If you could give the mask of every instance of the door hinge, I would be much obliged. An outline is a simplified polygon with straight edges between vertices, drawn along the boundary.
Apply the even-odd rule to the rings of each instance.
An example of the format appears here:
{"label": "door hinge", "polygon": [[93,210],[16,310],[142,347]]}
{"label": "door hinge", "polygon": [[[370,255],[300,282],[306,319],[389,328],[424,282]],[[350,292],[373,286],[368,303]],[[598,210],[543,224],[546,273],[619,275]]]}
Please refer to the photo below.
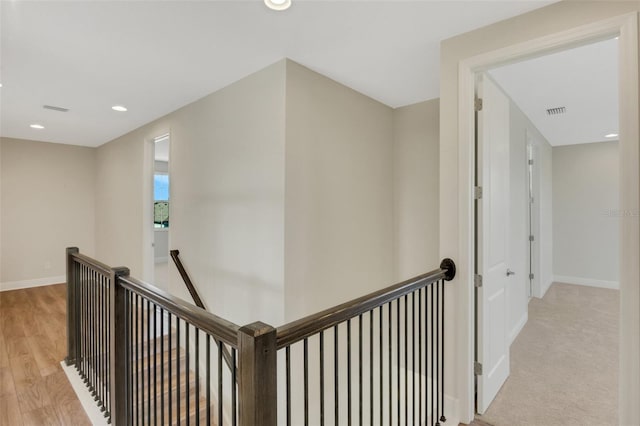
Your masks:
{"label": "door hinge", "polygon": [[476,186],[475,188],[474,186],[474,199],[481,199],[483,194],[483,190],[482,187],[480,187]]}
{"label": "door hinge", "polygon": [[535,241],[534,236],[535,235],[530,235],[529,237],[529,241],[531,242]]}
{"label": "door hinge", "polygon": [[482,287],[483,280],[482,275],[476,274],[474,276],[474,286],[477,288]]}
{"label": "door hinge", "polygon": [[475,111],[482,111],[483,107],[483,102],[482,98],[475,98],[474,103],[474,107]]}
{"label": "door hinge", "polygon": [[534,164],[534,160],[533,159],[529,159],[528,162],[529,165],[533,165]]}
{"label": "door hinge", "polygon": [[534,279],[534,274],[532,273],[529,274],[529,279],[532,280]]}
{"label": "door hinge", "polygon": [[530,203],[533,204],[534,202],[534,197],[531,197],[530,199]]}
{"label": "door hinge", "polygon": [[482,364],[476,361],[475,363],[474,361],[474,374],[478,376],[483,374],[483,369]]}

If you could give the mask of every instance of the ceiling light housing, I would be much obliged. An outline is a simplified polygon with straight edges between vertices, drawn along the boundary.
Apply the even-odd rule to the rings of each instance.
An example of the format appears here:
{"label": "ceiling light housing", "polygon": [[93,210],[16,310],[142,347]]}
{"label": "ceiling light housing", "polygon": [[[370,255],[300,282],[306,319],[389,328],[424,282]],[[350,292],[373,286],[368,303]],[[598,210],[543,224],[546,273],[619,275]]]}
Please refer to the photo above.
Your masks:
{"label": "ceiling light housing", "polygon": [[39,129],[44,129],[44,126],[40,124],[31,124],[30,126],[31,128],[41,130]]}
{"label": "ceiling light housing", "polygon": [[114,105],[116,106],[112,106],[112,109],[119,112],[126,112],[127,110],[127,108],[121,105]]}
{"label": "ceiling light housing", "polygon": [[619,134],[617,133],[610,133],[606,135],[605,134],[605,138],[615,138],[619,136]]}
{"label": "ceiling light housing", "polygon": [[287,9],[291,6],[292,2],[291,0],[264,0],[265,5],[269,8],[276,11],[283,11]]}

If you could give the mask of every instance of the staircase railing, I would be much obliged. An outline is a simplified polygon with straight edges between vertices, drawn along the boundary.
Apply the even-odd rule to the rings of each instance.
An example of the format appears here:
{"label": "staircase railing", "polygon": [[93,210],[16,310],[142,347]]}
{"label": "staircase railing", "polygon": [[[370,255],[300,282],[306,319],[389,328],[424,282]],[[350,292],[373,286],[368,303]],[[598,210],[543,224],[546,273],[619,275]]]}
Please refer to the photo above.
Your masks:
{"label": "staircase railing", "polygon": [[[68,315],[68,365],[74,365],[109,421],[118,425],[141,424],[190,424],[258,426],[325,424],[439,424],[444,421],[444,282],[455,277],[455,264],[447,259],[434,271],[277,328],[258,322],[241,327],[146,283],[130,277],[128,268],[111,268],[79,253],[77,248],[69,248],[67,252]],[[231,368],[223,369],[223,347],[230,347]],[[283,391],[283,406],[278,410],[278,391]]]}

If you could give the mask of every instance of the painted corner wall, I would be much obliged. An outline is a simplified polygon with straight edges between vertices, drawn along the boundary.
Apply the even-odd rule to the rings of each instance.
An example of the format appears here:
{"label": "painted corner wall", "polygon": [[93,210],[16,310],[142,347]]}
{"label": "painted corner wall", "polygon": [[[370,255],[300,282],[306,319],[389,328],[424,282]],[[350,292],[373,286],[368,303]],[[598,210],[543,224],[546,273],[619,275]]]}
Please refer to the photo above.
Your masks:
{"label": "painted corner wall", "polygon": [[439,266],[439,169],[439,98],[399,108],[393,110],[393,168],[394,242],[394,281],[401,281],[434,269]]}
{"label": "painted corner wall", "polygon": [[71,246],[83,247],[86,254],[93,255],[95,247],[94,220],[95,216],[94,189],[94,170],[96,163],[95,150],[90,148],[0,137],[0,235],[2,251],[0,257],[0,290],[5,290],[64,282],[66,271],[65,248]]}
{"label": "painted corner wall", "polygon": [[292,320],[392,284],[393,277],[393,109],[291,61],[287,61],[286,104],[285,284],[286,290],[286,320]]}
{"label": "painted corner wall", "polygon": [[588,284],[614,288],[619,288],[619,230],[622,213],[619,207],[619,150],[617,141],[553,147],[553,226],[554,246],[553,269],[556,280],[576,284]]}
{"label": "painted corner wall", "polygon": [[[134,276],[142,277],[148,267],[142,253],[145,229],[151,230],[151,209],[143,207],[144,194],[151,199],[152,142],[155,137],[170,132],[171,211],[170,249],[179,249],[182,261],[210,310],[240,325],[260,320],[274,324],[282,323],[284,313],[284,131],[285,61],[280,61],[231,85],[100,147],[98,151],[98,194],[96,231],[99,258],[112,265],[123,264],[130,267]],[[186,300],[191,299],[175,269],[170,265],[169,291]]]}
{"label": "painted corner wall", "polygon": [[[628,14],[635,17],[636,26],[640,5],[639,1],[602,1],[582,2],[562,1],[520,16],[445,40],[441,43],[440,91],[440,257],[450,257],[456,260],[458,275],[450,287],[450,294],[447,298],[447,311],[456,313],[447,317],[446,334],[456,336],[447,340],[446,350],[456,356],[445,373],[446,385],[460,402],[461,421],[468,422],[473,419],[473,390],[472,351],[473,333],[471,316],[473,312],[471,285],[471,268],[472,252],[468,242],[471,229],[471,180],[466,179],[472,165],[466,138],[462,140],[459,131],[470,123],[460,123],[461,100],[468,101],[470,94],[459,93],[461,64],[485,54],[509,48],[554,34]],[[621,387],[625,392],[621,397],[620,422],[635,423],[640,417],[640,410],[636,403],[640,394],[640,377],[638,360],[640,351],[639,339],[635,337],[621,346]],[[636,283],[629,283],[627,302],[621,304],[623,335],[637,336],[640,325],[638,310],[638,288]],[[623,71],[635,84],[627,89],[629,113],[637,116],[638,104],[638,57],[630,58],[631,66]],[[637,149],[629,147],[627,158],[627,162],[637,163]],[[635,234],[628,242],[622,241],[630,250],[637,250],[637,239]],[[629,138],[637,138],[639,128],[627,128]],[[634,208],[638,194],[629,195],[629,208]],[[637,39],[626,42],[636,50],[639,44]],[[638,264],[638,259],[629,259],[630,264]],[[637,225],[631,224],[628,229],[637,230]],[[637,274],[637,265],[630,273]]]}

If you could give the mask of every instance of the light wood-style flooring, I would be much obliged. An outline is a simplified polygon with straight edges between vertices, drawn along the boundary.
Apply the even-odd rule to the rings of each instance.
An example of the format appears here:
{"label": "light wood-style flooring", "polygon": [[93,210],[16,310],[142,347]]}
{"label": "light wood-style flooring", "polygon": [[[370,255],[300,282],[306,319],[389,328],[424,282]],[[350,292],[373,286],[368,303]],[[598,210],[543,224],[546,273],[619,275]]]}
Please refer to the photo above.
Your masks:
{"label": "light wood-style flooring", "polygon": [[66,354],[66,284],[61,284],[28,289],[0,292],[0,426],[37,425],[87,425],[91,424],[60,365]]}

